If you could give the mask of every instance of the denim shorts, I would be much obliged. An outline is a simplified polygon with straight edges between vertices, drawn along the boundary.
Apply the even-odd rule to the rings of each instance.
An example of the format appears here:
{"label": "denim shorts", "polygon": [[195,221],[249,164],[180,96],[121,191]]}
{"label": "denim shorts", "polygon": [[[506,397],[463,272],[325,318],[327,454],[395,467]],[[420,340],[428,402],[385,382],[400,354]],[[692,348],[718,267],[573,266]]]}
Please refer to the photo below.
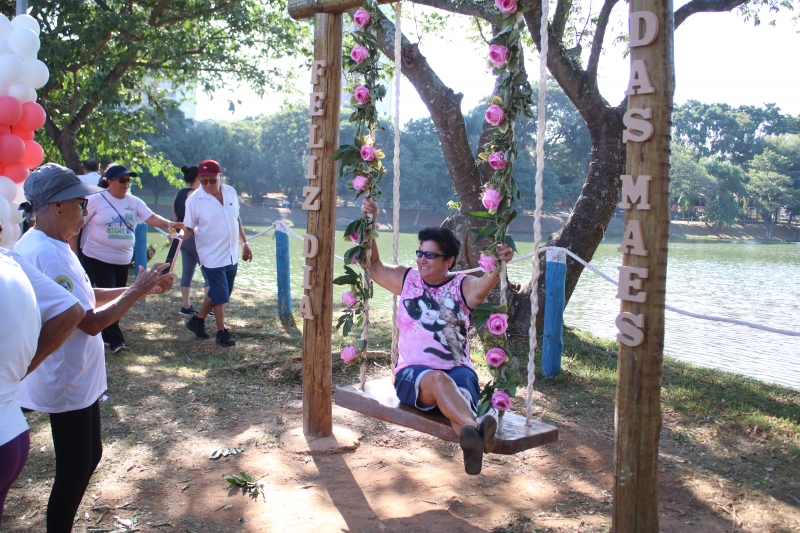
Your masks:
{"label": "denim shorts", "polygon": [[[437,406],[421,406],[416,403],[419,395],[419,385],[422,378],[427,372],[435,370],[423,365],[410,365],[398,371],[395,376],[395,390],[400,402],[424,411],[433,410]],[[448,370],[441,370],[453,380],[461,393],[469,402],[473,414],[477,413],[479,387],[478,376],[472,368],[465,366],[457,366]]]}
{"label": "denim shorts", "polygon": [[211,300],[211,305],[225,304],[229,302],[234,286],[234,282],[239,264],[233,264],[227,266],[215,268],[208,268],[201,265],[201,270],[209,286],[208,296]]}

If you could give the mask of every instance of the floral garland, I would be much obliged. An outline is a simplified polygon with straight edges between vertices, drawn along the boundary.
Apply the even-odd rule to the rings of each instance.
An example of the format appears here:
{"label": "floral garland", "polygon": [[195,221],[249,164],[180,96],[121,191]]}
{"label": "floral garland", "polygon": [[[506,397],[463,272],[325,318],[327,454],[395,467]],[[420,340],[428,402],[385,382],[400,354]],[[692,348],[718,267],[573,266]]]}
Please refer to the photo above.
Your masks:
{"label": "floral garland", "polygon": [[478,329],[485,325],[486,329],[481,336],[486,350],[485,358],[493,378],[483,389],[479,396],[478,416],[483,415],[492,406],[500,418],[511,405],[510,396],[514,396],[519,383],[517,359],[510,353],[506,331],[508,326],[508,308],[505,295],[506,285],[504,273],[496,251],[498,244],[509,244],[516,252],[516,246],[511,236],[507,234],[508,227],[517,214],[514,203],[521,195],[511,173],[519,145],[514,139],[514,124],[519,113],[532,118],[532,89],[525,73],[520,67],[521,57],[519,22],[522,13],[530,9],[516,0],[494,0],[499,13],[495,15],[497,30],[489,44],[489,64],[498,78],[498,90],[485,114],[485,120],[493,127],[491,136],[478,157],[489,164],[495,172],[484,188],[482,202],[487,211],[468,213],[474,217],[487,220],[487,226],[473,230],[476,234],[475,243],[487,239],[488,243],[482,251],[479,262],[481,270],[502,276],[500,305],[480,304],[473,313],[474,325]]}
{"label": "floral garland", "polygon": [[[383,151],[375,147],[375,132],[384,129],[379,121],[375,104],[386,95],[386,88],[379,82],[383,77],[379,62],[380,54],[376,37],[378,4],[375,0],[367,0],[362,8],[355,12],[353,19],[358,29],[351,33],[354,44],[347,60],[347,72],[352,75],[347,90],[353,94],[350,104],[354,109],[349,119],[355,125],[354,144],[342,144],[330,159],[340,162],[339,175],[347,180],[347,189],[355,192],[355,200],[364,195],[377,199],[382,198],[378,185],[386,170],[381,161],[384,157]],[[353,344],[343,347],[341,358],[346,363],[366,361],[367,340],[366,333],[369,322],[368,303],[373,293],[372,283],[369,278],[368,260],[363,275],[350,267],[349,263],[362,263],[370,258],[370,240],[379,236],[370,217],[361,217],[349,223],[344,232],[344,240],[356,244],[345,253],[345,274],[333,280],[333,284],[350,285],[350,290],[343,293],[342,300],[346,307],[339,318],[335,329],[342,328],[343,335],[348,337],[354,325],[362,329],[360,337]]]}

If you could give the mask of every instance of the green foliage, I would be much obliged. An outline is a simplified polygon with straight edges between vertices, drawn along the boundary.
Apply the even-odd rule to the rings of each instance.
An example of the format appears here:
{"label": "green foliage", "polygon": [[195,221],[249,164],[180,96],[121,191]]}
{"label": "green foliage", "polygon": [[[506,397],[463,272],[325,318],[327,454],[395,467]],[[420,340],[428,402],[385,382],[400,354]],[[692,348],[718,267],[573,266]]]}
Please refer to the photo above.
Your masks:
{"label": "green foliage", "polygon": [[253,477],[247,474],[243,471],[241,471],[239,476],[235,475],[223,474],[222,477],[230,484],[241,488],[243,494],[249,494],[252,498],[256,498],[260,494],[265,500],[263,483],[261,484]]}

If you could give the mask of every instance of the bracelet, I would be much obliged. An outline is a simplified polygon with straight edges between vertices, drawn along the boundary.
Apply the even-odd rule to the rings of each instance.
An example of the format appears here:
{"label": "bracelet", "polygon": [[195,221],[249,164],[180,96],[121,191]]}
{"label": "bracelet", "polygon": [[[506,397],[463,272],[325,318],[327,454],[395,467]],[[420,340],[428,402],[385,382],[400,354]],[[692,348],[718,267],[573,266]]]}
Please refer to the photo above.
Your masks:
{"label": "bracelet", "polygon": [[243,247],[249,247],[249,244],[246,242],[240,242],[239,245]]}

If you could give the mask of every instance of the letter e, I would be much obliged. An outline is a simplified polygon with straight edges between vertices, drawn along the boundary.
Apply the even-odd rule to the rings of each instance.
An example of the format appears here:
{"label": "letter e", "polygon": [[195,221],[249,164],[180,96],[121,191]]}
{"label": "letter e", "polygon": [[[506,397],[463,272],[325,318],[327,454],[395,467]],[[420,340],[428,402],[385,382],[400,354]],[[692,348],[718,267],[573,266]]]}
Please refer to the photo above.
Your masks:
{"label": "letter e", "polygon": [[312,92],[310,96],[310,101],[309,116],[320,116],[324,115],[324,108],[325,94],[322,92]]}
{"label": "letter e", "polygon": [[[616,297],[622,300],[640,303],[646,302],[647,293],[641,290],[642,286],[642,279],[648,279],[648,269],[642,268],[623,266],[618,267],[619,275],[619,279],[618,292]],[[631,290],[639,291],[634,294],[631,293]],[[637,276],[636,280],[631,276]]]}

